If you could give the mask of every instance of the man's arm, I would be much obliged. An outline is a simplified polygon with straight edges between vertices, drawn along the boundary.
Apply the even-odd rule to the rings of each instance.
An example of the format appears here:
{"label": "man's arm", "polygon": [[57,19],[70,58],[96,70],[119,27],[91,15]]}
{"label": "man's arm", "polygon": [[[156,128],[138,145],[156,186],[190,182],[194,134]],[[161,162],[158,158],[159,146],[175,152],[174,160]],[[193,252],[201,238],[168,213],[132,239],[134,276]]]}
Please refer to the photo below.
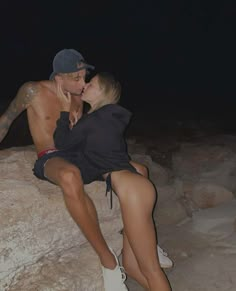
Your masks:
{"label": "man's arm", "polygon": [[8,132],[10,127],[12,123],[20,114],[22,112],[29,107],[32,101],[32,100],[37,93],[37,87],[34,82],[28,82],[24,84],[23,84],[18,91],[16,96],[10,104],[6,111],[3,114],[0,118],[0,142],[2,141]]}

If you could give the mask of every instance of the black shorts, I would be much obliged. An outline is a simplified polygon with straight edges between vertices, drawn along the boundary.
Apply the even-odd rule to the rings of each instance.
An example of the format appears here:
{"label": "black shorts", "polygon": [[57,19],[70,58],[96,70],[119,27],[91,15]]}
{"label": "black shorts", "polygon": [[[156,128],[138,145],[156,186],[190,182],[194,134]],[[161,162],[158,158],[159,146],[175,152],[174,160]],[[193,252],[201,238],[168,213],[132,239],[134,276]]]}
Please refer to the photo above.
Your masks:
{"label": "black shorts", "polygon": [[55,151],[48,153],[46,153],[41,157],[37,159],[34,165],[34,168],[32,169],[34,174],[37,178],[51,182],[45,175],[44,172],[44,168],[47,161],[52,158],[58,157],[62,158],[67,161],[79,168],[84,184],[88,184],[96,180],[101,181],[103,180],[100,169],[97,168],[90,164],[81,153],[71,153],[63,151]]}

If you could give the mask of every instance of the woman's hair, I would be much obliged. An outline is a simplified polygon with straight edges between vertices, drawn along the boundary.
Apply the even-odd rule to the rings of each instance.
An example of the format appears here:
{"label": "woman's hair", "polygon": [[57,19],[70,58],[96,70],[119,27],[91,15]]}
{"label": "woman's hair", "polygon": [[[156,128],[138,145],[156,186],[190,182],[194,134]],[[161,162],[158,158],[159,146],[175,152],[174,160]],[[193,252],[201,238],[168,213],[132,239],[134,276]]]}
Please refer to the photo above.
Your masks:
{"label": "woman's hair", "polygon": [[101,88],[104,92],[104,99],[97,103],[95,107],[97,107],[92,110],[93,111],[105,105],[110,104],[115,104],[119,102],[121,94],[121,86],[120,84],[111,73],[105,72],[101,72],[96,75],[98,77],[98,81]]}

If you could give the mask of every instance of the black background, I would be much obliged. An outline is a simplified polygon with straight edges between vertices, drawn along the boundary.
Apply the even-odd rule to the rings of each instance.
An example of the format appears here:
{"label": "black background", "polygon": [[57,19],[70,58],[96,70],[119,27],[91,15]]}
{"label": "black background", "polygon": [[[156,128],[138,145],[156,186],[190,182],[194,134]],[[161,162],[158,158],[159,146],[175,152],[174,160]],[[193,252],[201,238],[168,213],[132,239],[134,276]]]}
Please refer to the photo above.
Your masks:
{"label": "black background", "polygon": [[54,55],[63,48],[73,48],[79,50],[88,62],[95,65],[97,71],[109,71],[114,73],[121,82],[123,90],[121,104],[132,111],[137,117],[150,119],[154,123],[164,119],[183,121],[188,120],[214,120],[234,129],[235,119],[236,91],[235,84],[236,47],[235,36],[235,3],[227,1],[105,1],[23,1],[2,2],[1,9],[1,100],[0,107],[2,112],[16,93],[18,88],[26,81],[47,79],[51,72],[51,65]]}

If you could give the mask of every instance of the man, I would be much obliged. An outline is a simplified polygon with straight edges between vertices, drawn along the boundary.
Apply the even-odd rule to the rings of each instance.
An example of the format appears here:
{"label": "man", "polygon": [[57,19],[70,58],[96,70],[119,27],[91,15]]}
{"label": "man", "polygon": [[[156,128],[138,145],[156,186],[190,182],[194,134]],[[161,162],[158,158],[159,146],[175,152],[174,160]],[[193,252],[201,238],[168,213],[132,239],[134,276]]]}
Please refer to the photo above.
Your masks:
{"label": "man", "polygon": [[[45,177],[50,181],[56,184],[62,189],[66,206],[69,212],[97,253],[99,257],[104,270],[104,284],[107,290],[111,290],[115,291],[114,286],[117,286],[118,290],[127,290],[123,281],[120,269],[117,265],[117,259],[108,247],[102,235],[98,222],[96,210],[93,203],[84,190],[83,183],[79,169],[69,162],[56,150],[53,139],[53,135],[61,109],[61,104],[60,100],[57,96],[57,89],[60,84],[64,92],[71,92],[72,100],[70,115],[71,127],[81,117],[83,110],[83,104],[80,97],[85,84],[85,79],[87,71],[95,68],[86,62],[81,54],[75,50],[71,49],[64,49],[57,53],[53,61],[53,71],[49,80],[34,82],[27,82],[20,87],[16,96],[10,104],[10,105],[0,118],[0,143],[6,135],[12,123],[22,111],[26,110],[31,135],[40,161],[45,161],[39,165],[36,161],[34,171],[36,176],[41,176]],[[163,260],[165,267],[169,267],[173,264],[165,254],[158,248],[161,265]],[[134,166],[139,167],[139,172],[145,175],[145,168],[135,163]]]}

